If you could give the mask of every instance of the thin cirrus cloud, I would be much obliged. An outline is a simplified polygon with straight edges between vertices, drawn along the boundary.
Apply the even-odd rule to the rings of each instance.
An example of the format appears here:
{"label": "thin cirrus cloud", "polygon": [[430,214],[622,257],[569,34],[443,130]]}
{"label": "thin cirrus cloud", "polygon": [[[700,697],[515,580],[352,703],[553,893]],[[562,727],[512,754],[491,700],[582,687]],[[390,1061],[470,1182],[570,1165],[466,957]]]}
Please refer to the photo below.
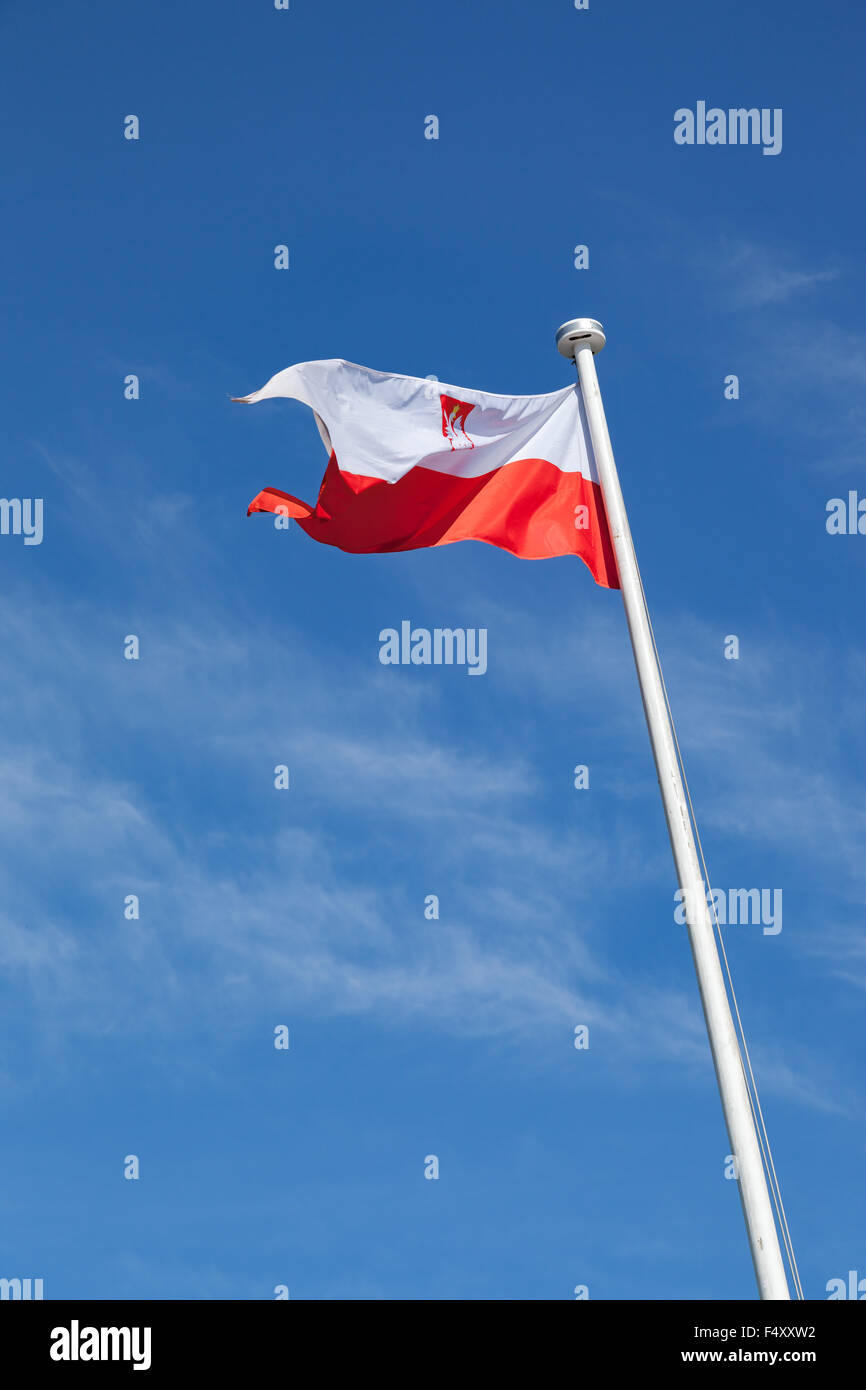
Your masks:
{"label": "thin cirrus cloud", "polygon": [[[568,967],[597,981],[602,973],[559,906],[552,874],[565,880],[592,850],[585,844],[559,845],[515,816],[514,803],[532,786],[529,771],[518,759],[510,766],[436,743],[423,729],[402,733],[384,758],[371,735],[332,733],[340,692],[306,678],[291,721],[307,731],[285,745],[306,768],[313,794],[287,817],[273,814],[272,757],[260,758],[261,790],[250,790],[250,743],[222,731],[285,718],[285,668],[276,662],[269,684],[237,688],[244,650],[240,633],[203,643],[213,663],[208,686],[217,713],[202,719],[200,678],[183,654],[203,640],[201,630],[179,626],[162,636],[139,669],[144,687],[130,700],[129,667],[76,625],[68,612],[25,609],[17,602],[10,622],[18,638],[13,678],[6,683],[0,822],[9,850],[4,869],[10,903],[1,938],[4,964],[55,1008],[86,1010],[79,1022],[118,1027],[132,997],[151,1019],[171,1012],[181,971],[173,962],[184,951],[201,979],[235,980],[237,997],[290,982],[300,999],[333,1009],[387,1006],[489,1024],[497,1013],[519,1028],[535,1015],[573,1016],[580,992],[562,983]],[[377,817],[405,837],[433,832],[442,845],[450,892],[459,901],[464,878],[464,924],[405,926],[405,891],[370,877],[334,834],[330,815],[338,802],[342,817]],[[206,763],[213,783],[224,775],[259,827],[224,831],[189,820],[188,806],[168,806],[157,784],[121,780],[114,766],[118,748],[130,741],[143,753],[150,743],[185,781]],[[67,700],[58,704],[45,676],[47,661],[63,670]],[[148,925],[122,920],[125,894],[138,893]],[[109,749],[93,741],[104,708],[117,725]],[[496,886],[480,895],[469,891],[473,872]],[[171,674],[171,703],[147,698],[165,687]],[[284,657],[296,670],[301,654],[298,643]],[[495,937],[484,929],[490,912],[496,917]],[[531,937],[525,927],[534,920],[545,925]],[[561,933],[555,950],[538,944]],[[262,748],[278,737],[264,732]]]}
{"label": "thin cirrus cloud", "polygon": [[[169,1031],[211,1012],[239,1022],[249,1008],[281,1003],[322,1015],[368,1013],[399,1027],[417,1019],[455,1034],[546,1038],[584,1020],[608,1038],[608,1057],[667,1058],[698,1072],[706,1066],[706,1047],[695,996],[671,987],[644,966],[624,972],[608,960],[603,937],[614,900],[599,894],[600,884],[625,881],[633,893],[658,876],[658,854],[630,835],[616,848],[601,833],[551,826],[532,803],[538,778],[525,756],[508,763],[436,741],[437,705],[390,689],[398,734],[384,759],[377,741],[382,673],[347,675],[357,702],[353,732],[332,732],[344,698],[301,639],[294,636],[264,682],[247,657],[263,634],[175,623],[167,626],[135,673],[142,698],[129,701],[129,667],[61,611],[26,611],[15,603],[16,662],[4,695],[7,715],[31,692],[26,725],[4,722],[0,824],[10,849],[2,876],[7,907],[0,928],[2,968],[58,1031]],[[225,826],[167,802],[151,779],[147,787],[117,776],[113,750],[96,759],[80,693],[87,689],[96,722],[104,706],[121,725],[116,734],[177,762],[183,780],[205,765],[212,786],[224,775],[249,824]],[[274,816],[269,759],[263,759],[261,789],[250,790],[249,743],[231,732],[256,713],[271,747],[284,716],[287,668],[304,672],[290,722],[306,731],[287,742],[311,792],[288,816]],[[365,873],[361,855],[335,831],[335,814],[401,847],[396,876]],[[450,907],[444,921],[424,921],[418,897],[440,885],[407,886],[407,864],[429,861],[429,844],[436,844]],[[43,678],[46,652],[62,667],[69,699],[59,707]],[[124,921],[121,905],[127,892],[142,898],[142,921]],[[824,1092],[805,1061],[801,1103]],[[200,661],[207,652],[214,663],[204,674],[211,708],[202,720]],[[147,698],[165,688],[171,672],[171,704]],[[789,1075],[778,1074],[780,1090],[794,1092]]]}
{"label": "thin cirrus cloud", "polygon": [[[782,246],[735,236],[723,231],[704,242],[702,246],[691,254],[689,264],[703,292],[727,312],[776,308],[796,300],[800,310],[814,290],[840,279],[843,273],[840,265],[808,265],[804,254],[793,244]],[[679,242],[682,243],[682,227],[679,227]]]}
{"label": "thin cirrus cloud", "polygon": [[775,437],[793,441],[796,456],[806,447],[809,467],[813,472],[836,473],[859,466],[866,443],[866,410],[861,399],[866,378],[866,336],[857,323],[848,322],[852,274],[843,264],[812,265],[793,245],[779,246],[722,235],[691,258],[695,290],[726,315],[738,315],[736,339],[725,349],[740,380],[741,395],[736,408]]}

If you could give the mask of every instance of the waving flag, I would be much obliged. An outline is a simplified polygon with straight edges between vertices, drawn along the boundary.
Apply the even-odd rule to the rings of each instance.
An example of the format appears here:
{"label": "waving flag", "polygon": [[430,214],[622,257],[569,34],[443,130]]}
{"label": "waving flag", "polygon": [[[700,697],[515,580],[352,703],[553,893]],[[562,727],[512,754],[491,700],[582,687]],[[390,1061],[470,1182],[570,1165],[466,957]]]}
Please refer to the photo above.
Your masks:
{"label": "waving flag", "polygon": [[247,512],[274,512],[294,517],[311,538],[353,553],[389,552],[436,546],[469,539],[487,542],[522,558],[537,559],[573,554],[584,560],[599,585],[618,589],[617,569],[580,389],[578,385],[540,396],[504,396],[443,385],[437,381],[383,373],[337,359],[297,364],[277,374],[260,390],[239,400],[244,404],[281,396],[296,399],[313,409],[329,460],[315,508],[278,488],[267,487],[252,500]]}

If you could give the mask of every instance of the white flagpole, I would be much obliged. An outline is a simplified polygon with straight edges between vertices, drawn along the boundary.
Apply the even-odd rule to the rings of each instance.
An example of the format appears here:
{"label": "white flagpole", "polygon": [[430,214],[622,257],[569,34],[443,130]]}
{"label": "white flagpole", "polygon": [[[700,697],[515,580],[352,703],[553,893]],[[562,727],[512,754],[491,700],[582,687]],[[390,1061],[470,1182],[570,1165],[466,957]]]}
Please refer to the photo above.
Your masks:
{"label": "white flagpole", "polygon": [[790,1296],[751,1107],[742,1059],[724,981],[674,743],[674,739],[630,531],[605,418],[594,361],[606,340],[601,324],[591,319],[575,319],[564,324],[557,332],[557,348],[567,358],[574,357],[618,567],[622,595],[677,874],[686,909],[688,929],[713,1060],[732,1152],[737,1161],[740,1194],[761,1300],[788,1300]]}

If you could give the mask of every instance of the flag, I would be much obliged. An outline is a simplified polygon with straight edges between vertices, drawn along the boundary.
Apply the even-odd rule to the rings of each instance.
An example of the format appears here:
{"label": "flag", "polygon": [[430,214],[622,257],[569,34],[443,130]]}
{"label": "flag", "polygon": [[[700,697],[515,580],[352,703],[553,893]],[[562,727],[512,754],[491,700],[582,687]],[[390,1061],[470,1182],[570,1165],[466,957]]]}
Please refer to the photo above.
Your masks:
{"label": "flag", "polygon": [[538,559],[573,554],[584,560],[599,586],[619,588],[617,570],[579,384],[539,396],[503,396],[446,385],[435,380],[388,374],[336,359],[297,364],[278,373],[260,390],[238,400],[248,404],[275,397],[297,398],[313,410],[329,459],[315,507],[270,486],[252,500],[247,512],[281,513],[293,517],[311,538],[352,553],[392,552],[442,545],[469,539],[487,542],[524,559]]}

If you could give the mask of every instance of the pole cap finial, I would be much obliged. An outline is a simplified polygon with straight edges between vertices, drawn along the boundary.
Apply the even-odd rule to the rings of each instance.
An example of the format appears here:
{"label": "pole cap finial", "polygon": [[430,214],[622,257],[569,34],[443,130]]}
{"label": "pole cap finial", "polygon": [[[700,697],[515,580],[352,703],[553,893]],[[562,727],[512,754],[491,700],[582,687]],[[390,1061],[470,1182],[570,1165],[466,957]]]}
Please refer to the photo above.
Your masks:
{"label": "pole cap finial", "polygon": [[573,358],[579,347],[587,342],[594,354],[598,353],[605,345],[606,339],[601,323],[591,318],[578,318],[566,322],[556,332],[556,344],[559,351],[565,358]]}

